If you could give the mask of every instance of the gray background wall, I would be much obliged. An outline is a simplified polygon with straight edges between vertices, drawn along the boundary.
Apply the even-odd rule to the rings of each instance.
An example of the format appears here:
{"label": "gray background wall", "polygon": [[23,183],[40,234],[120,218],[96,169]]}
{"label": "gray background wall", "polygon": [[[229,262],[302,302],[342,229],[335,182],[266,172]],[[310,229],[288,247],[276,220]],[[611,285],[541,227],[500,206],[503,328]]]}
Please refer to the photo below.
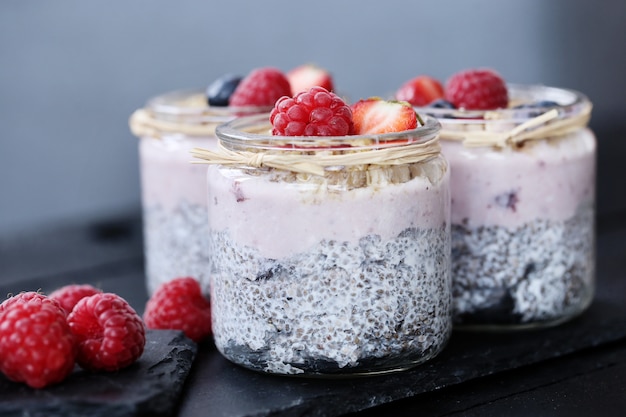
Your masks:
{"label": "gray background wall", "polygon": [[151,96],[174,89],[204,86],[225,72],[247,73],[255,67],[272,65],[285,70],[312,61],[332,70],[339,90],[353,98],[389,94],[410,77],[426,72],[443,80],[460,69],[481,66],[496,68],[509,82],[540,83],[583,90],[595,103],[592,125],[600,139],[600,213],[613,213],[625,209],[623,179],[624,169],[626,121],[623,116],[626,91],[626,2],[570,0],[524,0],[406,1],[318,0],[314,2],[271,0],[258,1],[144,0],[65,0],[49,1],[1,0],[0,5],[0,237],[47,224],[101,218],[137,211],[140,203],[136,139],[128,132],[127,117]]}

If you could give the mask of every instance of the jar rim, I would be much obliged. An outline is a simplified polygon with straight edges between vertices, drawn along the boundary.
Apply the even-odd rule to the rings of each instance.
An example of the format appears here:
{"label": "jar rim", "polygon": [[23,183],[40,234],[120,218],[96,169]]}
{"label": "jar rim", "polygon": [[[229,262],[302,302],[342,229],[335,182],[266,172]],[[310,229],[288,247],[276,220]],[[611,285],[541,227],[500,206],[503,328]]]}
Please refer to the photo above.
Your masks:
{"label": "jar rim", "polygon": [[204,91],[199,89],[182,89],[168,92],[153,97],[148,100],[145,105],[146,109],[150,111],[157,120],[170,120],[174,119],[190,124],[223,123],[237,116],[269,112],[273,106],[226,106],[222,107],[214,106],[209,106]]}
{"label": "jar rim", "polygon": [[259,114],[240,117],[216,126],[216,134],[219,140],[226,148],[236,148],[244,146],[249,149],[283,148],[287,145],[321,148],[338,149],[343,147],[355,150],[361,150],[386,147],[401,146],[409,144],[422,144],[436,138],[441,130],[441,125],[435,117],[427,115],[420,115],[425,124],[409,130],[379,134],[366,134],[339,136],[288,136],[272,135],[269,114]]}
{"label": "jar rim", "polygon": [[425,107],[414,107],[418,112],[433,116],[447,123],[475,124],[495,121],[520,123],[552,109],[557,109],[563,117],[572,116],[582,113],[591,103],[587,96],[580,92],[572,89],[548,86],[540,84],[519,84],[509,83],[507,86],[509,101],[512,105],[544,101],[553,101],[557,105],[536,105],[532,107],[518,108],[511,107],[491,110],[473,110]]}

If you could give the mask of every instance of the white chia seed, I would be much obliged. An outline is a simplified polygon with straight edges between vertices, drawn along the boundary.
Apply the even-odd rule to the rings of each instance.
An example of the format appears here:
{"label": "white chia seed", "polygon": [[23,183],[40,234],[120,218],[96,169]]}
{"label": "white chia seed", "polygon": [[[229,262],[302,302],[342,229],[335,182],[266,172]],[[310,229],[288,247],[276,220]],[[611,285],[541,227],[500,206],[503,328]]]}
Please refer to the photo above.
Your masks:
{"label": "white chia seed", "polygon": [[583,311],[591,301],[593,295],[594,263],[594,211],[591,204],[582,204],[572,218],[565,221],[559,221],[538,219],[513,229],[497,226],[482,226],[471,228],[464,224],[452,224],[452,263],[454,318],[456,324],[520,324],[552,322],[568,318]]}
{"label": "white chia seed", "polygon": [[228,231],[211,233],[210,243],[215,269],[211,279],[211,293],[214,337],[217,348],[228,358],[251,369],[280,374],[332,374],[355,373],[392,369],[401,363],[417,364],[435,356],[443,347],[451,332],[451,305],[449,259],[450,243],[448,226],[435,230],[407,229],[396,237],[384,242],[378,235],[366,235],[356,244],[324,239],[309,251],[278,260],[263,258],[254,248],[240,246],[230,238]]}

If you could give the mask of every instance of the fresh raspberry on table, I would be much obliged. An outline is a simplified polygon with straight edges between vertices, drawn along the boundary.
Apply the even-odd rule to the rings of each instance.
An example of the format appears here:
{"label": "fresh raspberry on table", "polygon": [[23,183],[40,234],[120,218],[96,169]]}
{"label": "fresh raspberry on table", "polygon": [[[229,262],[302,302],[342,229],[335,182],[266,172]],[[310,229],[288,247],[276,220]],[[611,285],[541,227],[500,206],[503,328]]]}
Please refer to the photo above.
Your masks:
{"label": "fresh raspberry on table", "polygon": [[273,106],[276,101],[281,97],[287,95],[291,95],[291,87],[286,75],[276,68],[268,67],[255,69],[241,80],[231,96],[229,102],[229,106]]}
{"label": "fresh raspberry on table", "polygon": [[452,103],[459,109],[474,110],[489,110],[501,108],[506,108],[508,105],[508,92],[505,81],[499,74],[492,70],[488,69],[468,69],[457,73],[451,76],[448,80],[445,87],[445,99]]}
{"label": "fresh raspberry on table", "polygon": [[56,300],[51,299],[45,295],[39,292],[29,291],[25,292],[21,292],[18,294],[10,297],[3,301],[0,305],[0,314],[6,309],[16,304],[28,303],[34,300],[36,300],[43,303],[50,304],[61,310],[61,312],[65,313],[64,309],[61,306]]}
{"label": "fresh raspberry on table", "polygon": [[68,315],[80,299],[102,292],[103,291],[91,285],[87,284],[77,285],[79,284],[72,284],[61,287],[49,294],[49,298],[57,301]]}
{"label": "fresh raspberry on table", "polygon": [[116,294],[103,292],[83,298],[76,304],[67,318],[69,326],[77,341],[78,345],[77,363],[84,369],[95,371],[114,371],[128,366],[135,362],[142,354],[145,346],[145,327],[141,318],[125,299]]}
{"label": "fresh raspberry on table", "polygon": [[77,350],[76,341],[67,323],[65,313],[56,301],[51,300],[41,294],[29,292],[11,298],[3,302],[0,311],[0,369],[8,379],[18,382],[23,382],[34,388],[42,388],[62,381],[73,371]]}
{"label": "fresh raspberry on table", "polygon": [[170,329],[183,331],[185,335],[196,342],[200,341],[211,334],[211,312],[209,300],[203,295],[198,281],[190,277],[179,277],[163,284],[158,288],[147,302],[143,317],[147,327],[151,329]]}
{"label": "fresh raspberry on table", "polygon": [[381,134],[395,132],[399,132],[416,128],[419,124],[416,112],[411,105],[403,101],[391,101],[383,100],[377,97],[367,98],[352,104],[352,109],[354,124],[354,130],[356,134]]}
{"label": "fresh raspberry on table", "polygon": [[349,106],[338,96],[322,87],[318,86],[296,94],[293,98],[285,96],[278,100],[270,114],[270,121],[273,127],[272,135],[295,136],[342,136],[352,134],[353,130],[352,112]]}
{"label": "fresh raspberry on table", "polygon": [[425,75],[420,75],[404,83],[397,91],[395,96],[397,100],[406,101],[415,106],[426,106],[438,99],[444,98],[444,90],[442,84],[435,78]]}

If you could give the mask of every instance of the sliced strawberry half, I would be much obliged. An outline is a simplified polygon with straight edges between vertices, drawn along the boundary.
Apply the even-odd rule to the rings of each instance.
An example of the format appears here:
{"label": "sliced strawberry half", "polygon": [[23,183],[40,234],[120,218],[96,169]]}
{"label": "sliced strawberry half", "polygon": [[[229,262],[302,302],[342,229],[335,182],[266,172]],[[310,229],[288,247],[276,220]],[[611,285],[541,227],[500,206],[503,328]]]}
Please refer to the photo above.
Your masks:
{"label": "sliced strawberry half", "polygon": [[420,75],[406,82],[396,91],[396,100],[406,101],[415,106],[426,106],[436,100],[444,97],[444,88],[440,81],[432,77],[425,75]]}
{"label": "sliced strawberry half", "polygon": [[293,95],[303,91],[308,91],[311,87],[318,86],[322,87],[329,91],[334,91],[333,79],[329,71],[316,65],[310,64],[304,64],[291,70],[286,74],[291,86]]}
{"label": "sliced strawberry half", "polygon": [[394,101],[388,101],[377,98],[369,98],[357,102],[352,105],[354,128],[355,134],[378,134],[403,131],[416,128],[418,125],[418,121],[416,113],[410,104],[406,102]]}

